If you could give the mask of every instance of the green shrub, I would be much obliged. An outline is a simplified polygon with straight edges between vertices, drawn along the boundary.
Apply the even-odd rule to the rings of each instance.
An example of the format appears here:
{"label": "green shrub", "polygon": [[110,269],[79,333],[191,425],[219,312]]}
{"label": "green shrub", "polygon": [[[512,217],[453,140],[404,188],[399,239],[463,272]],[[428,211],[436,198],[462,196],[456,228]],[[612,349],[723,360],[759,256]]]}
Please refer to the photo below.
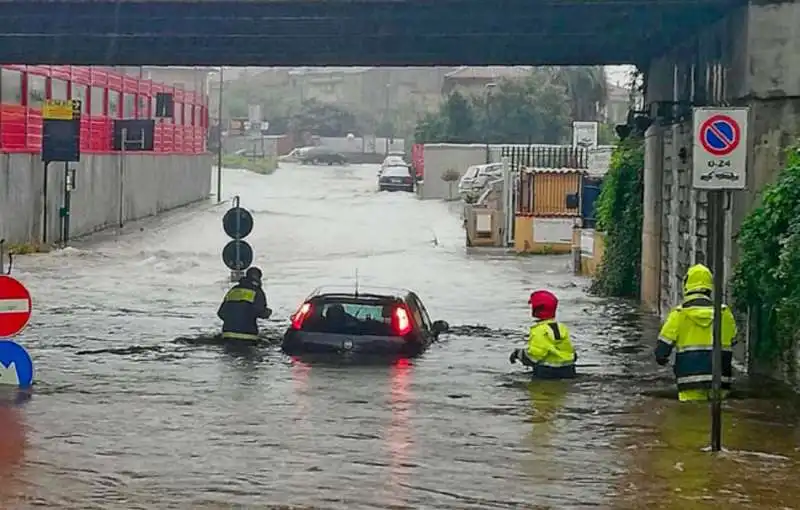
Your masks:
{"label": "green shrub", "polygon": [[277,158],[270,156],[264,158],[260,157],[255,158],[248,156],[228,155],[224,155],[222,163],[224,168],[246,169],[261,174],[268,175],[273,173],[277,170],[278,166]]}
{"label": "green shrub", "polygon": [[629,137],[617,145],[613,152],[609,171],[605,178],[596,206],[597,230],[605,233],[605,249],[599,269],[592,283],[591,292],[605,296],[626,297],[638,297],[640,292],[643,199],[644,140],[640,137]]}
{"label": "green shrub", "polygon": [[738,237],[739,257],[731,284],[736,309],[742,313],[752,312],[756,327],[753,354],[760,361],[773,362],[794,360],[793,352],[800,333],[800,155],[796,148],[789,152],[787,164],[775,183],[764,189],[760,206],[751,211],[742,224]]}

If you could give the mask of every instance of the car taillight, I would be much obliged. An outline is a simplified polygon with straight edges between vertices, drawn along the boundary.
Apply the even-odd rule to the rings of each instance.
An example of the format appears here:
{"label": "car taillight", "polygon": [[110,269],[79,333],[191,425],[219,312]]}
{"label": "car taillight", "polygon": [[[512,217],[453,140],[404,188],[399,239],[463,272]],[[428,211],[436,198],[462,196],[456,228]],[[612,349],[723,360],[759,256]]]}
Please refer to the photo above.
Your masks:
{"label": "car taillight", "polygon": [[412,328],[411,322],[407,311],[404,306],[399,306],[395,308],[392,316],[393,328],[398,336],[404,336],[411,332]]}
{"label": "car taillight", "polygon": [[404,183],[410,183],[412,182],[412,178],[411,177],[407,177],[405,178],[404,179]]}
{"label": "car taillight", "polygon": [[312,305],[308,302],[304,302],[291,318],[291,325],[292,329],[299,330],[301,329],[303,324],[306,319],[310,314],[312,309]]}

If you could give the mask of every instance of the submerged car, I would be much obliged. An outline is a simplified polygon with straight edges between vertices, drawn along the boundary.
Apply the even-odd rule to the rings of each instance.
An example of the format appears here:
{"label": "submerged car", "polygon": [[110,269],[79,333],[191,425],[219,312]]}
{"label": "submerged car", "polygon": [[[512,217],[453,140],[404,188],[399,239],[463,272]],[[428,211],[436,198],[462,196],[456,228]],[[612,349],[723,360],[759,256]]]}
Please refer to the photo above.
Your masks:
{"label": "submerged car", "polygon": [[375,287],[345,289],[329,287],[321,287],[312,292],[291,317],[291,324],[285,333],[282,345],[283,352],[291,356],[300,356],[304,354],[330,354],[350,356],[359,355],[398,358],[409,358],[420,355],[443,333],[450,329],[446,321],[432,321],[419,297],[410,290]]}
{"label": "submerged car", "polygon": [[391,166],[384,169],[380,174],[378,180],[378,185],[379,191],[402,191],[413,192],[415,179],[409,166]]}
{"label": "submerged car", "polygon": [[491,164],[474,165],[469,167],[459,182],[458,187],[459,194],[464,195],[473,192],[482,190],[485,185],[492,179],[503,176],[503,163],[489,163]]}
{"label": "submerged car", "polygon": [[311,164],[315,165],[320,164],[334,165],[335,164],[342,165],[347,163],[347,160],[344,155],[330,148],[321,146],[307,148],[298,155],[298,161],[302,164]]}

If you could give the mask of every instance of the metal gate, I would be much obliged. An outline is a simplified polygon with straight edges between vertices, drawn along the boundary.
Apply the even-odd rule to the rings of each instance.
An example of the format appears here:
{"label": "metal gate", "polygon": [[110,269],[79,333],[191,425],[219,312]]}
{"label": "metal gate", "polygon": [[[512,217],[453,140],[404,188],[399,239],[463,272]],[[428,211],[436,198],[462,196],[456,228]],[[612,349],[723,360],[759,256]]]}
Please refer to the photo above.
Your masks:
{"label": "metal gate", "polygon": [[583,177],[581,189],[581,215],[583,222],[583,228],[589,228],[594,229],[596,224],[596,203],[602,187],[602,179],[598,178],[593,178]]}

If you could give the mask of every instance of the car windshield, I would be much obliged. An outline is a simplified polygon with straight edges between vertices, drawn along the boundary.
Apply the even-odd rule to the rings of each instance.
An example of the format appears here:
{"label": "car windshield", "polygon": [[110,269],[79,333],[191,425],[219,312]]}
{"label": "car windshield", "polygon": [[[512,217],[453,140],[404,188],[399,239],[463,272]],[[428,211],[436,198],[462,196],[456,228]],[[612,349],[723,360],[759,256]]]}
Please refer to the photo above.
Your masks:
{"label": "car windshield", "polygon": [[383,171],[382,175],[388,177],[406,177],[410,176],[410,172],[408,167],[402,166],[393,166],[387,168]]}
{"label": "car windshield", "polygon": [[386,336],[394,336],[391,321],[391,316],[395,306],[394,298],[357,298],[353,296],[337,297],[323,296],[312,300],[312,311],[310,317],[303,323],[302,331],[335,334]]}
{"label": "car windshield", "polygon": [[383,164],[384,166],[395,165],[400,165],[404,164],[404,160],[400,157],[394,156],[389,156],[384,160]]}
{"label": "car windshield", "polygon": [[467,169],[467,170],[462,179],[463,180],[473,179],[477,176],[479,169],[477,166],[472,166]]}
{"label": "car windshield", "polygon": [[482,168],[479,173],[481,175],[488,175],[496,173],[502,172],[502,165],[497,164],[499,165],[492,165]]}

